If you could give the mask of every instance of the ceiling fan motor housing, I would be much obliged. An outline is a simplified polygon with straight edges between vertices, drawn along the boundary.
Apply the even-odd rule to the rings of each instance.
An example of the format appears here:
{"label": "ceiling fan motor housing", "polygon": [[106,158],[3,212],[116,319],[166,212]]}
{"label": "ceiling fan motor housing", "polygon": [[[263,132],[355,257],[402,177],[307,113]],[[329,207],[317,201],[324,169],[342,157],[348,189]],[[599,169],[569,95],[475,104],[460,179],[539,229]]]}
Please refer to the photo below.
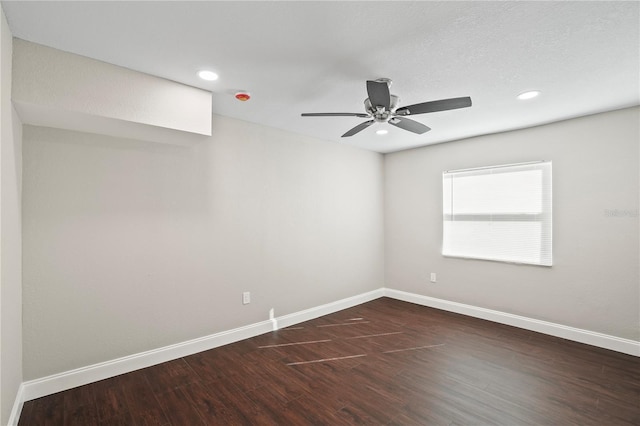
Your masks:
{"label": "ceiling fan motor housing", "polygon": [[373,118],[377,122],[387,122],[393,115],[398,106],[400,98],[398,96],[390,94],[390,107],[388,110],[384,108],[380,107],[374,107],[371,103],[369,98],[365,99],[364,103],[365,109]]}

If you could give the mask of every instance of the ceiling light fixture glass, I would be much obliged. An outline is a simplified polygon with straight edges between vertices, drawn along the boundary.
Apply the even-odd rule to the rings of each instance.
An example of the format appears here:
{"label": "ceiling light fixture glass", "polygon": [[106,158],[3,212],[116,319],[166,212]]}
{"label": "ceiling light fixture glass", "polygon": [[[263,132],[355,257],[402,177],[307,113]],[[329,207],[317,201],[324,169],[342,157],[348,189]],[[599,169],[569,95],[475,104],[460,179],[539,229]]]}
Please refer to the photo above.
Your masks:
{"label": "ceiling light fixture glass", "polygon": [[541,92],[536,90],[531,90],[533,91],[527,91],[520,94],[516,97],[520,100],[525,100],[532,99],[540,95]]}
{"label": "ceiling light fixture glass", "polygon": [[388,133],[388,130],[384,129],[381,129],[376,131],[376,134],[380,135],[384,135]]}
{"label": "ceiling light fixture glass", "polygon": [[198,72],[198,76],[202,79],[208,81],[214,81],[218,79],[220,77],[215,72],[207,70],[202,70]]}

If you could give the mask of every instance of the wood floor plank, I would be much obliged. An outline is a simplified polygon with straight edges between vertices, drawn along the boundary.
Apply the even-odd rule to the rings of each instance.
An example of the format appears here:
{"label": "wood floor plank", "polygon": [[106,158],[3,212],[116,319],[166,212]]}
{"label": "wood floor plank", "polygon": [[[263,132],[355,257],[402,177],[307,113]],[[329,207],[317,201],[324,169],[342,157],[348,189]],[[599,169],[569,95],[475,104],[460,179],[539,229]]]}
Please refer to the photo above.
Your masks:
{"label": "wood floor plank", "polygon": [[48,425],[63,425],[65,416],[64,405],[64,393],[57,393],[52,395],[46,396],[33,401],[33,407],[30,414],[32,418],[23,423],[29,425],[33,424],[50,426]]}
{"label": "wood floor plank", "polygon": [[293,424],[300,425],[305,424],[323,426],[321,425],[333,426],[341,424],[340,420],[333,410],[319,409],[317,399],[311,396],[304,396],[288,403],[285,408],[285,418]]}
{"label": "wood floor plank", "polygon": [[26,426],[28,421],[33,421],[34,416],[33,411],[34,406],[37,400],[32,400],[24,403],[23,406],[20,417],[18,421],[18,426]]}
{"label": "wood floor plank", "polygon": [[162,409],[151,409],[153,410],[139,411],[130,411],[131,419],[132,424],[138,426],[167,426],[171,424],[169,422]]}
{"label": "wood floor plank", "polygon": [[131,414],[127,411],[118,415],[103,419],[98,421],[98,426],[130,426],[135,424],[132,419]]}
{"label": "wood floor plank", "polygon": [[95,405],[95,395],[91,386],[90,385],[86,385],[71,389],[63,393],[65,411],[68,410],[72,410],[76,407],[79,407],[87,405]]}
{"label": "wood floor plank", "polygon": [[372,413],[367,410],[368,406],[363,408],[357,405],[348,404],[337,412],[336,415],[340,420],[346,424],[371,425],[380,425],[389,423],[392,419],[388,416],[378,411]]}
{"label": "wood floor plank", "polygon": [[[219,403],[224,405],[225,412],[231,420],[227,423],[222,424],[244,425],[265,424],[274,424],[273,420],[265,413],[249,398],[248,393],[241,392],[228,378],[224,377],[217,381],[206,385],[209,394]],[[214,422],[210,424],[219,424]]]}
{"label": "wood floor plank", "polygon": [[[213,391],[208,387],[199,383],[195,383],[181,388],[184,394],[192,403],[199,413],[201,418],[208,424],[239,424],[243,423],[242,418],[237,416],[236,412],[231,406],[231,402],[227,400],[222,396]],[[209,383],[209,386],[214,387],[226,386],[224,383],[219,382],[217,383]]]}
{"label": "wood floor plank", "polygon": [[183,391],[183,388],[178,387],[168,392],[163,393],[162,399],[163,403],[162,405],[165,415],[173,425],[186,425],[193,426],[206,425],[197,408]]}
{"label": "wood floor plank", "polygon": [[98,421],[97,410],[95,404],[89,404],[87,405],[80,405],[69,409],[65,409],[64,418],[64,426],[98,426]]}
{"label": "wood floor plank", "polygon": [[163,425],[170,424],[148,381],[144,370],[140,370],[118,377],[118,383],[124,395],[126,403],[133,421],[137,426],[148,425]]}
{"label": "wood floor plank", "polygon": [[183,358],[175,360],[171,361],[142,370],[154,392],[158,394],[171,391],[179,387],[199,381],[199,377]]}
{"label": "wood floor plank", "polygon": [[93,392],[94,392],[99,423],[104,424],[109,424],[114,421],[118,425],[121,420],[131,422],[125,396],[117,381],[117,378],[105,380],[92,384]]}

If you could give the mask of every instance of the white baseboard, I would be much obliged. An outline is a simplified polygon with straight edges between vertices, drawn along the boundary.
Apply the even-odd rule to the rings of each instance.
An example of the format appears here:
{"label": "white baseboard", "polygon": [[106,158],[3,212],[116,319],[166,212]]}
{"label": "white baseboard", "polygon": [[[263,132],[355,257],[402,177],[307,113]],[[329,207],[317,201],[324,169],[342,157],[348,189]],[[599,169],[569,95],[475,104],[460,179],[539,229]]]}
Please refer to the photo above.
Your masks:
{"label": "white baseboard", "polygon": [[18,410],[17,405],[21,408],[22,404],[27,401],[122,374],[204,351],[273,331],[276,327],[280,328],[289,326],[348,308],[382,297],[385,290],[381,288],[373,291],[284,316],[272,319],[176,344],[96,364],[25,382],[21,386],[22,391],[20,401],[14,404],[14,411]]}
{"label": "white baseboard", "polygon": [[25,401],[24,396],[24,383],[20,385],[8,422],[6,426],[17,426],[19,421],[20,415]]}
{"label": "white baseboard", "polygon": [[537,332],[595,346],[635,356],[640,356],[640,342],[558,324],[483,308],[407,292],[385,288],[385,296],[396,299],[434,308],[466,315]]}
{"label": "white baseboard", "polygon": [[385,296],[385,289],[381,288],[376,290],[323,305],[287,315],[282,316],[277,318],[277,323],[279,328],[284,328],[326,315],[371,301]]}

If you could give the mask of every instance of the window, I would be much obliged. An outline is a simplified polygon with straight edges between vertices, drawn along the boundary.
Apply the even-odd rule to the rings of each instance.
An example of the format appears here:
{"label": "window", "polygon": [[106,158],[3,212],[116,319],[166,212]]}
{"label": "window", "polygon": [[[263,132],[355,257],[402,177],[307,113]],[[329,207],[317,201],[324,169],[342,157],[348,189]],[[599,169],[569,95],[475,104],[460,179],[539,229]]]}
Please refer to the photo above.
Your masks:
{"label": "window", "polygon": [[552,171],[551,162],[537,162],[443,172],[443,255],[447,256],[552,266]]}

